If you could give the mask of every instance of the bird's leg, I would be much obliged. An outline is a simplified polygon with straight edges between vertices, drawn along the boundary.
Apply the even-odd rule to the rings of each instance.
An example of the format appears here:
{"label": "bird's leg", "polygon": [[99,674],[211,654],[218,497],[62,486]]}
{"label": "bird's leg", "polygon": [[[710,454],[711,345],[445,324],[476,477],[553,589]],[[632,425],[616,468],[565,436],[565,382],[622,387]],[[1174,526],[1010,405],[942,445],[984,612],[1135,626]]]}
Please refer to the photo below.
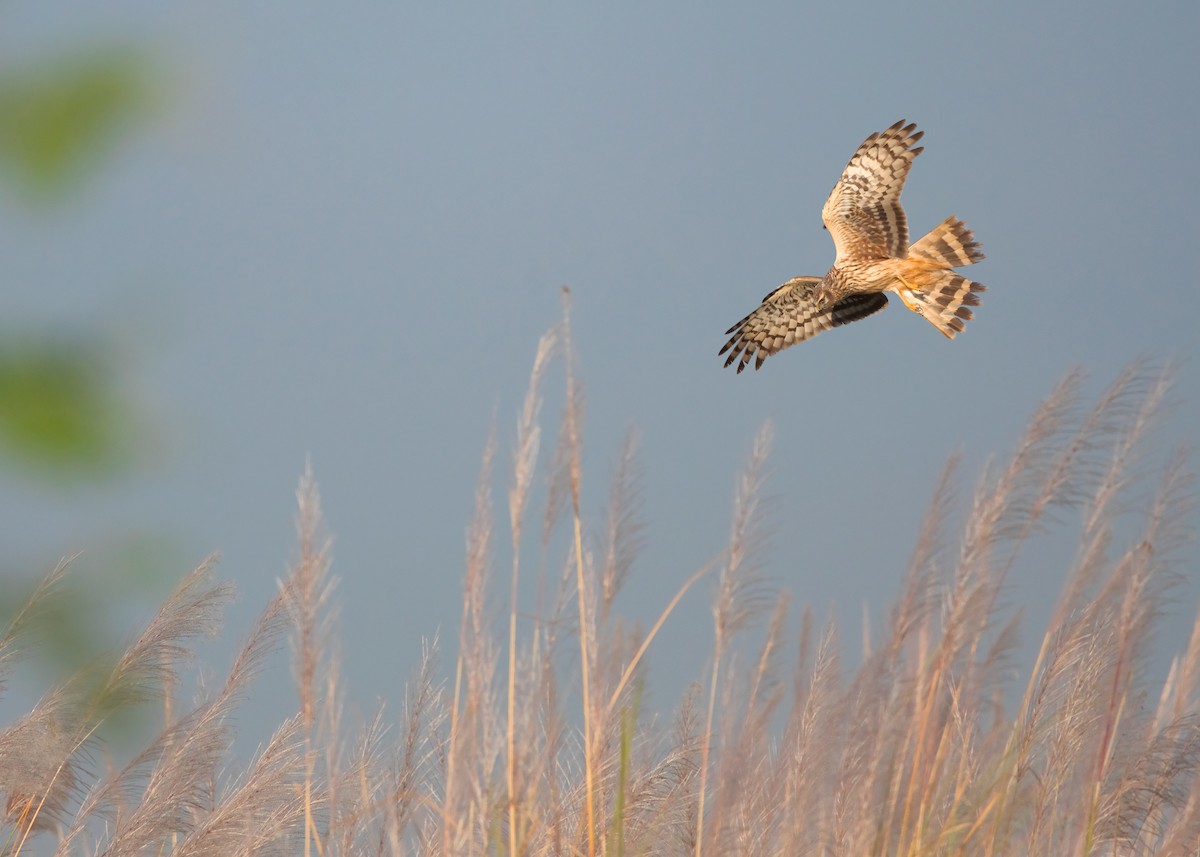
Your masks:
{"label": "bird's leg", "polygon": [[[907,298],[903,291],[898,290],[897,293],[906,307],[910,310],[919,314],[921,313],[921,309]],[[912,284],[902,276],[897,273],[896,278],[906,289],[915,292],[920,292],[921,289]]]}

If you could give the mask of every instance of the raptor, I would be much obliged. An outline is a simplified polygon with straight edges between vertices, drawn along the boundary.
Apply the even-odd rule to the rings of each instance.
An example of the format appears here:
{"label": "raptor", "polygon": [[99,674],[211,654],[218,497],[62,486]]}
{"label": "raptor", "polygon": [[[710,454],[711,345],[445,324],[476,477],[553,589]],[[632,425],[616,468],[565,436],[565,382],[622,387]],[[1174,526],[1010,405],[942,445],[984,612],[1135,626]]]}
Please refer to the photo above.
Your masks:
{"label": "raptor", "polygon": [[729,353],[724,366],[736,363],[739,374],[753,359],[756,370],[768,356],[822,332],[872,315],[887,306],[886,292],[894,292],[909,309],[921,315],[949,339],[962,332],[985,287],[953,270],[983,260],[981,246],[964,223],[952,215],[910,246],[906,216],[899,199],[914,158],[924,150],[915,145],[924,134],[903,119],[882,132],[872,133],[857,149],[822,208],[822,219],[835,244],[836,261],[824,277],[797,276],[767,294],[761,305],[727,331],[731,336],[719,353]]}

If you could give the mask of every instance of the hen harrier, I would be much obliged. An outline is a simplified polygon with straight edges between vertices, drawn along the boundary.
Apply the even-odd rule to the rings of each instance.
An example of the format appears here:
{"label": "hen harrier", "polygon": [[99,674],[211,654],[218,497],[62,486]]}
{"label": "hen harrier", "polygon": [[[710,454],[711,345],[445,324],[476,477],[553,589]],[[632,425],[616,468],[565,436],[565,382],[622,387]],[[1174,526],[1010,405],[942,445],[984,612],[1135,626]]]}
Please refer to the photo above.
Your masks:
{"label": "hen harrier", "polygon": [[887,306],[886,291],[894,291],[908,308],[921,315],[950,339],[963,330],[985,286],[964,278],[951,269],[981,261],[984,256],[970,229],[952,215],[910,246],[906,218],[899,198],[913,160],[923,149],[914,145],[924,134],[902,120],[868,137],[854,154],[822,209],[822,219],[834,240],[837,259],[825,277],[795,277],[765,296],[761,305],[726,332],[733,335],[718,353],[730,352],[724,366],[738,362],[737,373],[742,372],[753,357],[757,370],[766,357],[823,331],[867,317]]}

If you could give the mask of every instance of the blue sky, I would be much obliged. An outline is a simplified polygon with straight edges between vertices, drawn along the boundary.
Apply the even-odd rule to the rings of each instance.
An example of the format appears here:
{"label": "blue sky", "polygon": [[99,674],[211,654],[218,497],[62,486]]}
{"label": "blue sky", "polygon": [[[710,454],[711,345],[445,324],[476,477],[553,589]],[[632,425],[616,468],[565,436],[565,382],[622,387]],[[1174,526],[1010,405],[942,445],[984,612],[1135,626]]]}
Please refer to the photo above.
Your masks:
{"label": "blue sky", "polygon": [[[1068,370],[1084,366],[1097,390],[1136,357],[1180,361],[1172,415],[1158,437],[1163,449],[1193,437],[1200,418],[1194,255],[1200,173],[1188,147],[1200,136],[1195,90],[1200,13],[1195,4],[924,4],[604,4],[173,3],[17,0],[0,11],[0,59],[10,65],[112,40],[148,48],[162,73],[165,109],[66,210],[47,217],[0,198],[5,323],[93,325],[119,333],[135,363],[128,384],[156,426],[146,464],[121,483],[60,495],[12,477],[0,489],[13,552],[50,557],[96,546],[120,531],[167,534],[181,546],[172,579],[213,550],[242,595],[228,622],[234,639],[270,595],[294,550],[293,488],[311,457],[332,534],[350,692],[359,705],[398,697],[426,636],[455,634],[465,533],[482,449],[494,418],[500,443],[498,500],[537,337],[560,317],[560,287],[572,290],[575,345],[587,398],[585,500],[598,533],[613,463],[627,426],[639,431],[646,543],[624,603],[643,622],[726,540],[734,479],[763,420],[774,420],[774,536],[765,571],[801,605],[841,617],[854,640],[864,605],[878,616],[898,587],[925,508],[947,455],[964,453],[964,495],[987,458],[1011,450],[1034,407]],[[904,117],[927,132],[903,197],[914,236],[954,213],[973,227],[989,258],[971,273],[990,288],[968,332],[951,343],[899,305],[845,330],[823,334],[738,377],[716,357],[726,329],[790,276],[825,273],[834,255],[819,209],[861,139]],[[699,674],[711,633],[703,585],[668,624],[650,667],[668,683]],[[1012,603],[1027,606],[1029,640],[1061,583],[1062,567],[1033,564],[1013,581]],[[1168,628],[1180,646],[1198,591],[1193,577]],[[559,417],[561,374],[550,376],[545,418],[549,438]]]}

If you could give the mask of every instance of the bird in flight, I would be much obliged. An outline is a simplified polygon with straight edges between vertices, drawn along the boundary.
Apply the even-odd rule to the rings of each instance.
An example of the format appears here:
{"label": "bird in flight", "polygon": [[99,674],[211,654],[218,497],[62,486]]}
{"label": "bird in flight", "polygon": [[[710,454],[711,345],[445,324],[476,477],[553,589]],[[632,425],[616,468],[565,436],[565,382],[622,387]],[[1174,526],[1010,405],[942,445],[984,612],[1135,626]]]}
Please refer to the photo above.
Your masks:
{"label": "bird in flight", "polygon": [[753,360],[757,370],[766,357],[822,332],[869,316],[887,306],[886,291],[895,292],[909,309],[921,315],[949,339],[962,332],[985,287],[958,274],[952,269],[975,263],[985,258],[969,227],[952,215],[910,246],[906,218],[899,199],[913,160],[924,148],[914,146],[924,134],[902,120],[882,132],[873,133],[860,145],[824,204],[822,218],[833,239],[836,252],[835,262],[824,277],[796,276],[767,295],[761,305],[727,331],[731,336],[718,354],[729,352],[725,367],[737,362],[738,374]]}

